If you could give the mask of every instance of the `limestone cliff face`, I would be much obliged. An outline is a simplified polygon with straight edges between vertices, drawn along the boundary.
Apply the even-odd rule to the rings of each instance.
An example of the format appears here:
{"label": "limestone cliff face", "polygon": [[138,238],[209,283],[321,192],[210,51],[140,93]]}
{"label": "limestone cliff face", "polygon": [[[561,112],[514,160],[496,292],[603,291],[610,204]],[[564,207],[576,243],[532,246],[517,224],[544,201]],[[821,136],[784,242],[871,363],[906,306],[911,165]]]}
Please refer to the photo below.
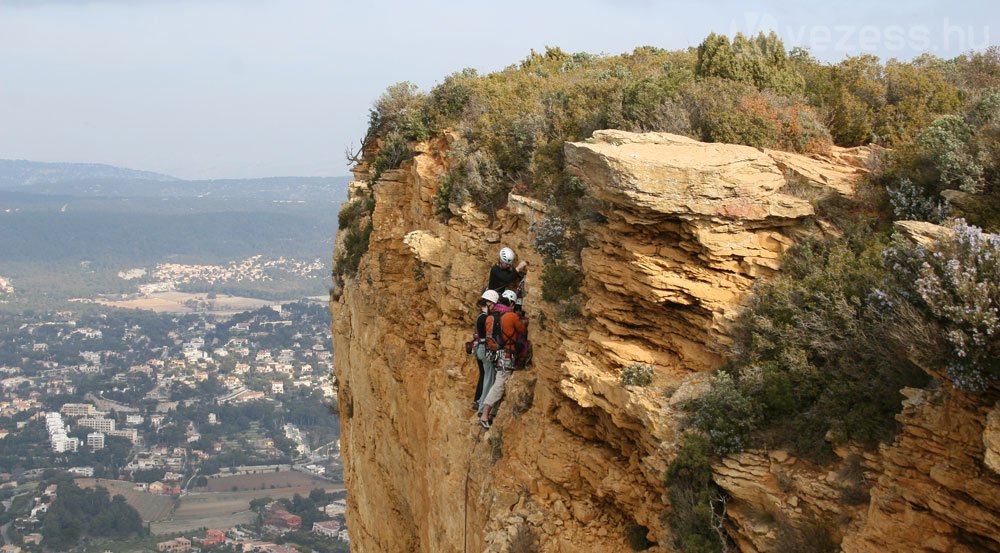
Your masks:
{"label": "limestone cliff face", "polygon": [[[433,199],[447,164],[448,137],[420,145],[414,159],[368,186],[366,167],[359,166],[350,197],[375,197],[374,231],[357,275],[337,287],[331,306],[352,550],[360,553],[407,552],[511,551],[520,534],[533,533],[542,552],[631,551],[625,538],[628,527],[645,526],[656,550],[673,551],[662,516],[669,508],[662,479],[684,425],[682,404],[702,391],[727,339],[726,328],[755,279],[779,270],[781,254],[803,233],[824,231],[804,194],[852,194],[868,152],[841,149],[822,159],[731,145],[705,144],[674,135],[600,131],[589,142],[566,144],[566,164],[601,204],[601,216],[585,226],[581,316],[567,319],[540,297],[540,258],[532,248],[534,233],[545,216],[544,204],[514,194],[493,221],[469,206],[453,206],[460,214],[444,224],[434,216]],[[818,468],[779,452],[751,452],[725,459],[716,469],[716,480],[731,496],[726,530],[744,552],[773,550],[778,537],[777,518],[801,525],[817,518],[834,521],[848,551],[998,551],[998,415],[985,413],[943,391],[910,391],[901,420],[906,430],[895,443],[876,453],[844,452],[840,464]],[[503,244],[531,263],[525,302],[535,354],[533,369],[515,374],[492,430],[480,432],[470,407],[476,379],[475,361],[464,353],[488,269]],[[654,384],[643,389],[620,385],[621,368],[637,362],[655,366]]]}

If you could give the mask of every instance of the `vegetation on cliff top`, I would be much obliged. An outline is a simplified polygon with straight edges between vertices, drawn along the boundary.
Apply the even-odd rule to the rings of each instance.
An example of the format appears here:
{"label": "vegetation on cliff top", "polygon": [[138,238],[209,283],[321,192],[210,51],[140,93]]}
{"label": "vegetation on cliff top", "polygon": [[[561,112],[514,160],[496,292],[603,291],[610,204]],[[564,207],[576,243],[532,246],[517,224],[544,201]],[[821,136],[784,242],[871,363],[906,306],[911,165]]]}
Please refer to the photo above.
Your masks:
{"label": "vegetation on cliff top", "polygon": [[[823,152],[832,144],[851,146],[873,143],[896,148],[881,176],[901,209],[931,217],[946,195],[968,220],[985,228],[996,228],[1000,221],[997,150],[1000,50],[994,49],[946,60],[926,55],[907,62],[892,60],[884,63],[869,55],[850,57],[837,64],[822,64],[802,49],[787,51],[775,34],[733,38],[712,34],[696,48],[672,51],[647,46],[616,56],[569,53],[554,47],[499,71],[482,76],[470,68],[450,75],[426,94],[406,81],[389,87],[373,106],[362,151],[366,155],[373,181],[413,156],[413,144],[452,129],[461,139],[452,145],[450,170],[435,197],[435,209],[442,220],[452,216],[452,206],[471,202],[490,215],[503,207],[511,190],[544,200],[566,215],[567,231],[572,235],[575,221],[592,210],[579,209],[586,198],[580,186],[564,173],[563,143],[588,139],[597,129],[674,132],[706,141],[735,143],[809,153]],[[363,252],[367,245],[363,218],[353,230],[354,249]],[[346,255],[341,275],[352,275],[357,255]],[[944,192],[954,189],[964,194],[957,198]]]}

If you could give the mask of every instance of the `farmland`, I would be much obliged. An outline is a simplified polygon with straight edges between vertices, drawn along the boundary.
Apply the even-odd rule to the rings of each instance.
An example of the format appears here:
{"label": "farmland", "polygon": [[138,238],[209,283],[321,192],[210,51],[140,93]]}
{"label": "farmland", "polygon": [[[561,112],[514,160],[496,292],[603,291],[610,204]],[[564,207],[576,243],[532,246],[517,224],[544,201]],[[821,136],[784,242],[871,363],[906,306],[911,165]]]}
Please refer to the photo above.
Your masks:
{"label": "farmland", "polygon": [[329,481],[295,471],[283,471],[212,478],[208,479],[208,488],[209,492],[264,490],[274,490],[285,495],[291,495],[295,493],[306,494],[313,488],[328,488],[332,486]]}
{"label": "farmland", "polygon": [[183,532],[200,528],[221,528],[253,522],[255,514],[249,510],[250,500],[262,497],[290,497],[296,494],[307,495],[312,489],[322,488],[329,492],[344,490],[344,486],[294,471],[225,477],[209,479],[208,491],[197,491],[184,495],[170,520],[161,521],[151,525],[152,532],[156,534]]}
{"label": "farmland", "polygon": [[249,510],[250,500],[262,497],[290,497],[296,494],[307,496],[312,489],[321,488],[328,492],[344,490],[344,486],[295,471],[280,472],[212,478],[207,488],[187,494],[178,499],[168,496],[154,494],[134,489],[133,482],[99,479],[76,479],[80,487],[93,487],[97,485],[107,488],[111,495],[122,495],[130,505],[136,508],[144,522],[151,522],[151,529],[154,534],[164,534],[184,532],[201,528],[224,528],[253,522],[256,515]]}
{"label": "farmland", "polygon": [[77,479],[76,483],[82,488],[88,488],[99,486],[107,488],[111,496],[122,495],[128,504],[135,508],[144,522],[151,522],[168,520],[177,500],[169,496],[153,494],[148,492],[134,489],[134,483],[126,481],[99,479],[88,479]]}

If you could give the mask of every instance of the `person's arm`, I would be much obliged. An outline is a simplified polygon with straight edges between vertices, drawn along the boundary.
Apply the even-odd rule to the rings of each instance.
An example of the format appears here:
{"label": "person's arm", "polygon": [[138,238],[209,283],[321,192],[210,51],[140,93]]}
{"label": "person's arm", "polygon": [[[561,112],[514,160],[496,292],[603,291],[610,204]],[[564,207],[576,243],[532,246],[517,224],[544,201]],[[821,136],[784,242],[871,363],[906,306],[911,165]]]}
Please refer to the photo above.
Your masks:
{"label": "person's arm", "polygon": [[515,316],[513,319],[513,325],[515,330],[519,335],[523,336],[527,334],[526,325],[522,322],[520,317],[515,314]]}

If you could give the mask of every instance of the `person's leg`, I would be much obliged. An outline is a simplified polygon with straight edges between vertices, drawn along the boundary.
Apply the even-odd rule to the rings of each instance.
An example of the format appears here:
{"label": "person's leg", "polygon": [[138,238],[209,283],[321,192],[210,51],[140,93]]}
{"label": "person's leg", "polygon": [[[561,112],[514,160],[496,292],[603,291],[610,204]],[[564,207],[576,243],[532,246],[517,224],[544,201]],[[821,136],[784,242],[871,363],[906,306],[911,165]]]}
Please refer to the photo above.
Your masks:
{"label": "person's leg", "polygon": [[496,403],[500,400],[504,393],[506,381],[510,378],[512,371],[508,370],[500,370],[496,372],[495,381],[483,401],[484,405],[481,421],[489,421],[492,410]]}
{"label": "person's leg", "polygon": [[473,409],[482,409],[479,400],[482,394],[484,383],[484,365],[482,360],[477,357],[478,375],[477,385],[474,393],[473,404]]}
{"label": "person's leg", "polygon": [[480,395],[477,397],[478,411],[481,413],[483,409],[485,396],[488,394],[495,381],[496,375],[495,364],[490,356],[484,356],[483,365],[484,369],[483,384]]}

